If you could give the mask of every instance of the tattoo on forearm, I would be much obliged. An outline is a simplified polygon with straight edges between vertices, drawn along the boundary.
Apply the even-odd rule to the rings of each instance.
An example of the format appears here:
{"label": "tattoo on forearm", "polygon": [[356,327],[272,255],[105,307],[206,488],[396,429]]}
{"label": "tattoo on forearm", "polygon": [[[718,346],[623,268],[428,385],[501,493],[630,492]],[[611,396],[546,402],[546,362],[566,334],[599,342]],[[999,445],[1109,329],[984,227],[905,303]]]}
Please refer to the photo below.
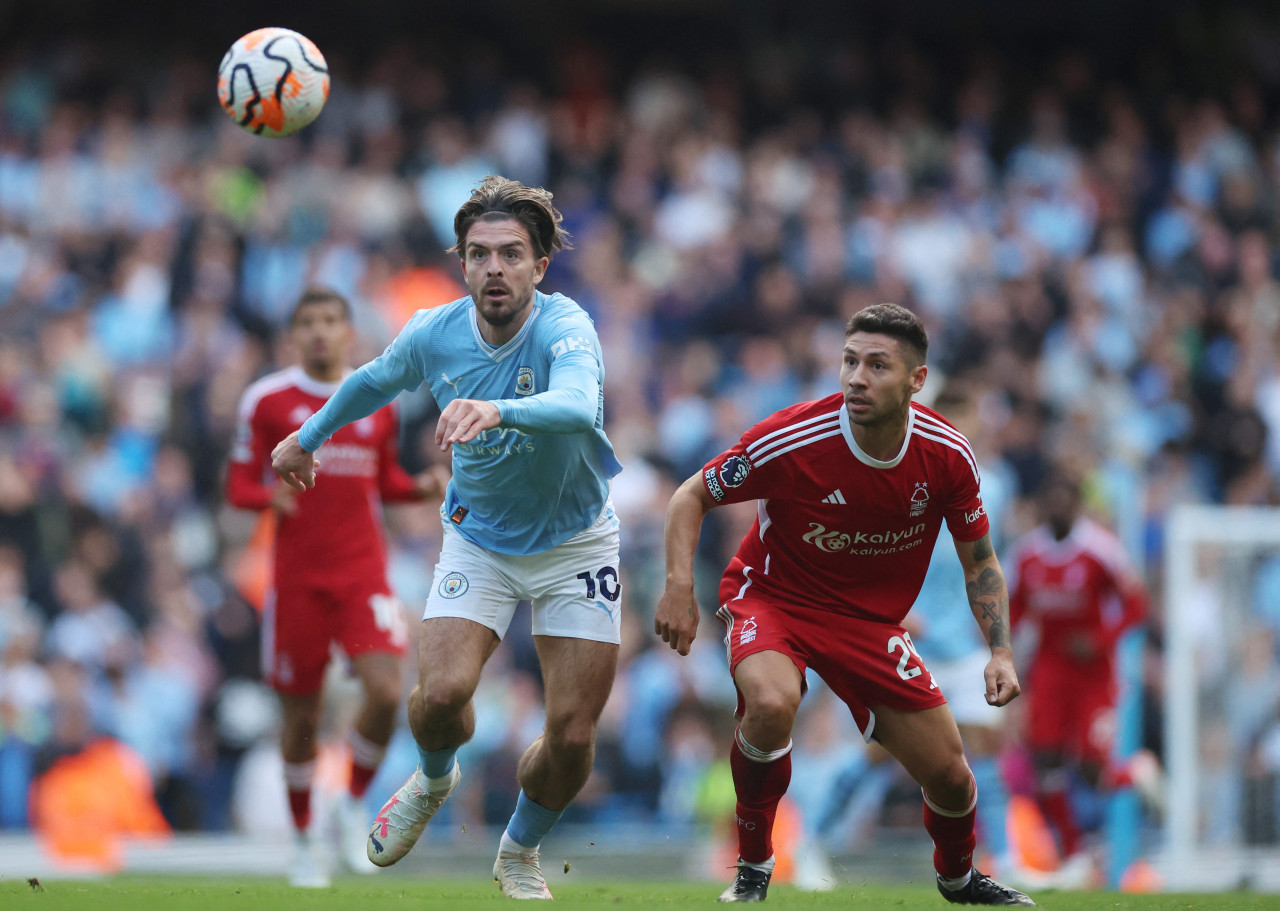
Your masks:
{"label": "tattoo on forearm", "polygon": [[988,634],[988,642],[990,647],[1009,647],[1009,624],[1007,620],[1001,619],[993,623],[989,629]]}
{"label": "tattoo on forearm", "polygon": [[998,570],[989,567],[982,570],[978,577],[966,584],[966,591],[971,608],[981,621],[989,621],[990,625],[986,630],[989,647],[1009,647],[1010,633],[1008,597],[1004,578]]}
{"label": "tattoo on forearm", "polygon": [[695,608],[689,607],[687,614],[690,619],[691,619],[697,616],[697,612]]}
{"label": "tattoo on forearm", "polygon": [[994,594],[1003,590],[1005,584],[1001,573],[989,567],[982,570],[978,577],[971,585],[975,586],[978,594]]}
{"label": "tattoo on forearm", "polygon": [[972,558],[976,561],[980,561],[985,560],[993,556],[994,552],[990,534],[986,534],[974,544]]}

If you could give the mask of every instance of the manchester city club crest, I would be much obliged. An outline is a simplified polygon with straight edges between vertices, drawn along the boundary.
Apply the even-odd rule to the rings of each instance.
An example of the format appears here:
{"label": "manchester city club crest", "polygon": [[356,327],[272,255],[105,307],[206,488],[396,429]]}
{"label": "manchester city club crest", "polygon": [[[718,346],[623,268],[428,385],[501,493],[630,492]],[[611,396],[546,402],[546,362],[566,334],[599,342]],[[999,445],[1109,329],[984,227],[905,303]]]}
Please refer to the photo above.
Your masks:
{"label": "manchester city club crest", "polygon": [[533,394],[535,390],[534,381],[534,370],[530,367],[520,367],[517,372],[515,390],[518,395],[528,395]]}
{"label": "manchester city club crest", "polygon": [[460,572],[449,572],[441,581],[438,587],[438,592],[441,597],[451,599],[459,597],[465,593],[469,586],[468,579]]}

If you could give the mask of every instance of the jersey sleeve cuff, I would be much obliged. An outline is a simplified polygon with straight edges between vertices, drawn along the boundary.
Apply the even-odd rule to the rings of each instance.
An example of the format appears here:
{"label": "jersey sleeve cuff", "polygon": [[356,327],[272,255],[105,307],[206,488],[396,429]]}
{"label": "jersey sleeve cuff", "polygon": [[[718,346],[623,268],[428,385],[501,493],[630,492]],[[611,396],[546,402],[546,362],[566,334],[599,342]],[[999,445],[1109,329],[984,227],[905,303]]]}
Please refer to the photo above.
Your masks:
{"label": "jersey sleeve cuff", "polygon": [[325,438],[315,433],[311,426],[311,422],[309,418],[300,429],[298,433],[298,440],[300,445],[303,450],[313,454],[325,442]]}

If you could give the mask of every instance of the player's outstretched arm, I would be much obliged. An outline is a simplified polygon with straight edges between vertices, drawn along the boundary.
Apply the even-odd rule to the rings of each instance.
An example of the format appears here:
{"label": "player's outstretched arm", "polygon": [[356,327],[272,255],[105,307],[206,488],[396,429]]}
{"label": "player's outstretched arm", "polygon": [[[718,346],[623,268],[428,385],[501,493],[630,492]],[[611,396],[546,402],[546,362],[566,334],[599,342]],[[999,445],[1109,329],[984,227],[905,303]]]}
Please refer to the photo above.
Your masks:
{"label": "player's outstretched arm", "polygon": [[992,657],[985,670],[986,698],[990,705],[1003,706],[1020,694],[1020,687],[1014,666],[1010,638],[1009,596],[1006,581],[993,547],[990,536],[987,534],[977,540],[970,542],[955,541],[957,553],[964,569],[969,605],[990,647]]}
{"label": "player's outstretched arm", "polygon": [[694,591],[693,564],[695,550],[706,513],[717,504],[707,491],[700,474],[696,474],[683,483],[673,496],[667,510],[665,527],[666,583],[655,614],[655,632],[681,655],[687,655],[696,634],[700,618]]}

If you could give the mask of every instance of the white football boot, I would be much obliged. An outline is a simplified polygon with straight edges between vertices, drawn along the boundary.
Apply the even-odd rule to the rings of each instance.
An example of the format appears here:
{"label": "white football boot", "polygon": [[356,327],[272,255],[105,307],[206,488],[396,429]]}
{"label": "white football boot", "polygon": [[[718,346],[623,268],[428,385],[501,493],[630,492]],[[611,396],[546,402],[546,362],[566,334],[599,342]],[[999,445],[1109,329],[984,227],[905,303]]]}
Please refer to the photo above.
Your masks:
{"label": "white football boot", "polygon": [[319,856],[318,847],[306,832],[296,832],[294,840],[294,846],[288,869],[289,885],[299,888],[329,888],[331,881],[325,866]]}
{"label": "white football boot", "polygon": [[380,867],[390,866],[405,856],[416,842],[427,824],[450,794],[455,790],[460,780],[460,767],[456,759],[445,790],[434,793],[428,792],[428,781],[419,767],[380,810],[367,836],[366,855],[373,864]]}
{"label": "white football boot", "polygon": [[337,856],[343,867],[350,872],[358,874],[372,874],[376,870],[369,862],[366,851],[366,842],[369,831],[366,811],[359,800],[347,791],[333,799],[331,814]]}
{"label": "white football boot", "polygon": [[528,852],[512,852],[500,850],[496,858],[492,874],[506,897],[523,900],[549,900],[553,898],[546,884],[545,877],[541,869],[538,849]]}

